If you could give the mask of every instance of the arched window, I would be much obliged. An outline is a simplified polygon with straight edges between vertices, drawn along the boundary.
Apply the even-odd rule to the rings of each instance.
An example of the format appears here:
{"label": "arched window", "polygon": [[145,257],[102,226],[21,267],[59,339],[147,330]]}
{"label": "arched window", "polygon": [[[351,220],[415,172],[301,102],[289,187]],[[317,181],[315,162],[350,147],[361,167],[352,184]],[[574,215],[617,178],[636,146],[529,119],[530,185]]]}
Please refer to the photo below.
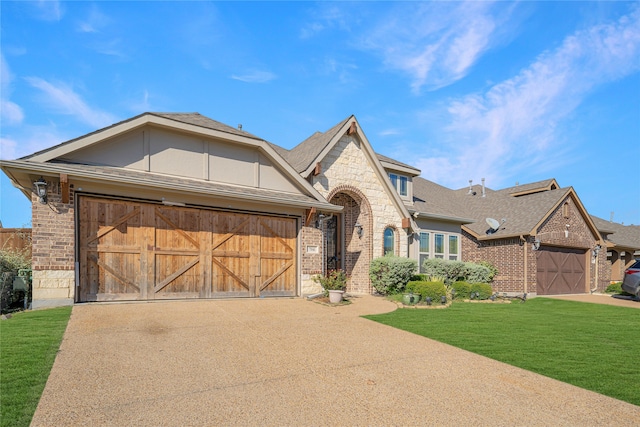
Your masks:
{"label": "arched window", "polygon": [[384,231],[384,236],[383,251],[384,255],[395,255],[395,232],[393,228],[387,227]]}

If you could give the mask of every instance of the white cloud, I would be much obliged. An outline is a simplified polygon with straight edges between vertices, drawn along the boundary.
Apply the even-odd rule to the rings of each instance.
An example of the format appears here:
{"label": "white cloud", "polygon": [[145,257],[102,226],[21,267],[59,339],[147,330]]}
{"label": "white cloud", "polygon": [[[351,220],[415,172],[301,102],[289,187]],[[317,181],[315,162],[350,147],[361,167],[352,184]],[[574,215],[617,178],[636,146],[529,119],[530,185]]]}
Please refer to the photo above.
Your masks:
{"label": "white cloud", "polygon": [[17,158],[16,153],[17,142],[11,139],[7,138],[0,137],[0,159],[7,160],[11,160]]}
{"label": "white cloud", "polygon": [[6,160],[19,158],[58,144],[63,141],[68,140],[68,136],[60,134],[55,124],[49,124],[44,126],[26,126],[20,129],[20,135],[10,135],[0,138],[0,158]]}
{"label": "white cloud", "polygon": [[0,109],[1,113],[2,121],[7,124],[20,124],[24,118],[24,114],[20,106],[10,101],[4,99],[0,99]]}
{"label": "white cloud", "polygon": [[32,4],[34,4],[38,18],[45,21],[61,21],[64,11],[60,2],[56,0],[39,0]]}
{"label": "white cloud", "polygon": [[[481,55],[492,47],[492,39],[504,17],[494,12],[492,2],[472,2],[452,2],[409,3],[408,7],[404,5],[385,16],[382,24],[372,28],[362,42],[362,47],[380,54],[387,67],[405,72],[411,77],[411,87],[417,94],[424,86],[431,90],[449,85],[465,76]],[[510,8],[501,8],[501,14],[508,15]]]}
{"label": "white cloud", "polygon": [[21,107],[9,99],[11,92],[11,83],[13,82],[14,78],[6,61],[5,60],[4,55],[0,55],[0,117],[3,125],[11,125],[20,124],[24,118],[24,114]]}
{"label": "white cloud", "polygon": [[614,23],[597,25],[568,36],[557,49],[543,53],[528,67],[512,78],[495,85],[483,93],[475,94],[451,101],[448,106],[449,122],[441,131],[450,138],[438,149],[452,153],[447,159],[427,158],[418,160],[416,165],[422,168],[424,176],[446,185],[458,185],[460,172],[472,177],[484,176],[494,182],[501,182],[520,169],[535,168],[540,172],[570,162],[572,148],[557,130],[593,89],[640,70],[640,8],[636,8],[633,12]]}
{"label": "white cloud", "polygon": [[110,23],[110,19],[98,9],[94,3],[86,19],[78,23],[77,30],[78,32],[87,33],[98,33],[102,31],[104,27]]}
{"label": "white cloud", "polygon": [[345,31],[350,31],[349,21],[353,19],[353,15],[345,11],[346,4],[344,3],[338,5],[334,3],[321,3],[312,11],[313,19],[309,22],[304,24],[300,31],[300,39],[307,39],[327,30],[339,29]]}
{"label": "white cloud", "polygon": [[144,112],[148,112],[152,111],[151,105],[149,99],[150,96],[148,90],[144,90],[139,98],[131,102],[127,103],[129,110],[136,114],[140,114]]}
{"label": "white cloud", "polygon": [[275,79],[276,75],[270,72],[266,71],[252,71],[245,74],[239,75],[232,75],[231,78],[237,80],[249,83],[265,83]]}
{"label": "white cloud", "polygon": [[74,116],[79,120],[93,127],[100,128],[112,124],[117,120],[110,114],[89,106],[83,99],[68,86],[62,83],[53,84],[43,79],[36,77],[28,77],[24,79],[33,87],[38,89],[43,92],[46,101],[52,109],[59,113]]}
{"label": "white cloud", "polygon": [[379,132],[379,136],[397,136],[402,134],[402,132],[397,129],[391,128],[390,129],[386,129]]}

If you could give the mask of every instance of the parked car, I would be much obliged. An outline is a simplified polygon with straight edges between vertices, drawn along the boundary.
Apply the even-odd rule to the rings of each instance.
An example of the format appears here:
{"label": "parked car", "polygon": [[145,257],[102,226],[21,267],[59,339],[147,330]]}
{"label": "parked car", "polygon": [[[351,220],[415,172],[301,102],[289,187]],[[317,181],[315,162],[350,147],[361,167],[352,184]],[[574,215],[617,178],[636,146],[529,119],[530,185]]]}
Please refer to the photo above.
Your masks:
{"label": "parked car", "polygon": [[622,285],[622,290],[626,292],[634,295],[640,299],[640,259],[636,261],[627,269],[625,271],[624,277]]}

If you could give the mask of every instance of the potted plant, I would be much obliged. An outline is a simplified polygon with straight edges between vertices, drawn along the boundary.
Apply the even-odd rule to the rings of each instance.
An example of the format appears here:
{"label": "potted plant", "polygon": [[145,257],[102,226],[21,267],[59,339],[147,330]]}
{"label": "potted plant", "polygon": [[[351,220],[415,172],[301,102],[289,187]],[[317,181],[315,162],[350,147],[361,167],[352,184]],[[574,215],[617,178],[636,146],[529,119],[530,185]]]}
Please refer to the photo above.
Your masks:
{"label": "potted plant", "polygon": [[328,296],[331,303],[338,303],[342,301],[347,279],[346,274],[343,270],[337,269],[339,270],[331,270],[324,276],[319,275],[314,278],[314,281],[321,284]]}

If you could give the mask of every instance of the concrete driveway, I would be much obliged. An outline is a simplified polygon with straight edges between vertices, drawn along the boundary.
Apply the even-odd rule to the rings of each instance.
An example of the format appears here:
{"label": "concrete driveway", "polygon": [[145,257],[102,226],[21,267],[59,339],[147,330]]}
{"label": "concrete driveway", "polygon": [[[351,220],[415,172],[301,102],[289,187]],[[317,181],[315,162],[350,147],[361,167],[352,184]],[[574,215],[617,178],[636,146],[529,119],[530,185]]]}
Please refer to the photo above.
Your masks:
{"label": "concrete driveway", "polygon": [[380,298],[365,295],[349,306],[331,307],[300,299],[271,299],[75,305],[59,353],[31,425],[38,426],[87,425],[137,426],[236,425],[306,426],[335,425],[401,426],[418,425],[514,425],[637,426],[640,415],[639,407],[575,387],[424,338],[358,317],[362,314],[392,311],[396,306]]}

